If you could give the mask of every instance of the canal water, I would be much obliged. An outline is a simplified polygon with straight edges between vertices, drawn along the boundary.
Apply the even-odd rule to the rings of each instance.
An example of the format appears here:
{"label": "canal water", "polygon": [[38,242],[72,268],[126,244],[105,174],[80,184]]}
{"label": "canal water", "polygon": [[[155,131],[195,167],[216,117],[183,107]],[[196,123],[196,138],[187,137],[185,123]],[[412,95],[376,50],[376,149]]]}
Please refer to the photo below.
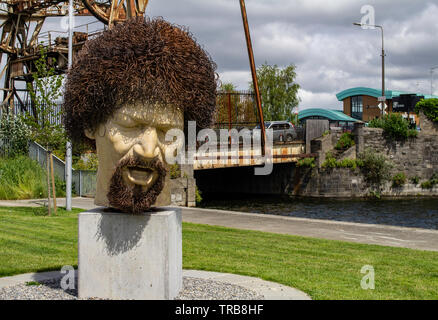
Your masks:
{"label": "canal water", "polygon": [[438,230],[438,199],[422,199],[384,200],[347,200],[325,199],[302,199],[279,196],[238,196],[233,199],[224,196],[219,198],[211,199],[204,199],[200,207],[263,214],[279,215],[295,217],[338,221],[362,223],[387,225],[407,227],[431,229]]}

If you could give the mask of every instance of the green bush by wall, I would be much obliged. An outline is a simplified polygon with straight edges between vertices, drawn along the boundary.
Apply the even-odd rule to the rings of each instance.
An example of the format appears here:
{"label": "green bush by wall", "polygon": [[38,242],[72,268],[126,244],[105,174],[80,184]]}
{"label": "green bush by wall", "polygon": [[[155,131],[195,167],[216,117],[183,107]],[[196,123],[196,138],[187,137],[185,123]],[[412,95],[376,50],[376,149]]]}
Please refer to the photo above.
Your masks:
{"label": "green bush by wall", "polygon": [[416,106],[415,108],[415,112],[418,113],[421,111],[425,114],[428,119],[434,122],[438,122],[438,99],[424,99],[420,101],[419,101]]}
{"label": "green bush by wall", "polygon": [[410,129],[408,121],[401,116],[403,115],[396,113],[390,113],[392,114],[386,115],[382,118],[378,118],[374,119],[369,122],[368,126],[372,128],[382,128],[384,131],[384,133],[388,138],[396,140],[404,140],[408,138],[413,138],[417,137],[418,133],[415,129]]}

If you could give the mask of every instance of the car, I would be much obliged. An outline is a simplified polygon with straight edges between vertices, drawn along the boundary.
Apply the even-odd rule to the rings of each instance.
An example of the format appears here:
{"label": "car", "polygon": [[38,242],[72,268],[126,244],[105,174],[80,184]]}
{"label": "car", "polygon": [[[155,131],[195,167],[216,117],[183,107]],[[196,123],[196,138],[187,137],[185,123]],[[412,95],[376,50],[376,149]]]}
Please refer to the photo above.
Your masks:
{"label": "car", "polygon": [[[265,129],[273,129],[273,142],[289,142],[294,140],[297,138],[297,134],[295,128],[293,124],[287,121],[272,121],[268,122],[265,122]],[[253,132],[253,139],[260,139],[260,125],[254,129],[259,129]]]}

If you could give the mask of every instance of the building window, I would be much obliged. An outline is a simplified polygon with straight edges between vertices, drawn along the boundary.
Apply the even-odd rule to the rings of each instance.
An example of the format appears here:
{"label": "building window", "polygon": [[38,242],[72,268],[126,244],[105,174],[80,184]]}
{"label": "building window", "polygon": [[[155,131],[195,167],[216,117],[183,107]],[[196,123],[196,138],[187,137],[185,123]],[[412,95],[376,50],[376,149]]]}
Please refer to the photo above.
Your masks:
{"label": "building window", "polygon": [[352,118],[359,119],[357,120],[362,120],[363,116],[363,105],[362,96],[355,96],[351,97],[351,102]]}

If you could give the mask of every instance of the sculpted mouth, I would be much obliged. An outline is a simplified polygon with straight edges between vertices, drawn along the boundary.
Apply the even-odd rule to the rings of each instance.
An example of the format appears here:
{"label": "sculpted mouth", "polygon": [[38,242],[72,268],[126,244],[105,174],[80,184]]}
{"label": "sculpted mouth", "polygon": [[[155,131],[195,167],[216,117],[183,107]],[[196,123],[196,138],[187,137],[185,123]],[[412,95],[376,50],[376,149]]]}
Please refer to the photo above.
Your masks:
{"label": "sculpted mouth", "polygon": [[138,166],[128,166],[126,172],[127,170],[127,177],[130,182],[137,185],[148,186],[152,184],[156,179],[158,177],[158,173],[153,169],[148,167]]}

